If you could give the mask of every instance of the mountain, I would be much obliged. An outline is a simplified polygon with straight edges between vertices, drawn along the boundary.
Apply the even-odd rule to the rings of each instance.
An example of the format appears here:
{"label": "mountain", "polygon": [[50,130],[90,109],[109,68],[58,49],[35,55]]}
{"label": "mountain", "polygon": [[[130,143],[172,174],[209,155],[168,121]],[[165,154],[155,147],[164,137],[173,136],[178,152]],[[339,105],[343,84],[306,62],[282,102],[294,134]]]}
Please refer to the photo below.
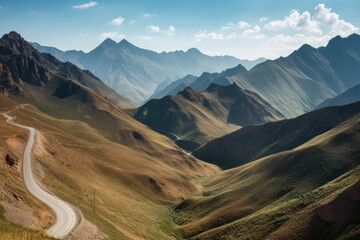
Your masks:
{"label": "mountain", "polygon": [[268,155],[284,151],[293,149],[315,137],[333,128],[359,113],[360,113],[360,101],[354,104],[338,107],[332,107],[319,110],[308,113],[293,119],[286,120],[264,124],[259,126],[248,126],[220,138],[211,141],[193,152],[194,156],[207,162],[213,163],[224,169],[228,169],[242,165]]}
{"label": "mountain", "polygon": [[329,131],[310,140],[294,149],[271,155],[237,168],[231,169],[209,177],[202,181],[202,193],[184,201],[175,207],[176,214],[175,220],[184,239],[270,239],[274,240],[291,239],[358,239],[360,235],[359,227],[360,221],[359,217],[360,201],[359,195],[360,189],[360,147],[360,115],[358,114]]}
{"label": "mountain", "polygon": [[231,56],[218,56],[212,57],[201,53],[198,49],[192,48],[185,52],[181,51],[156,53],[156,52],[139,48],[130,43],[125,39],[117,43],[110,39],[106,39],[97,47],[88,53],[76,51],[68,51],[64,52],[54,48],[42,46],[36,43],[32,45],[40,51],[52,54],[59,59],[65,61],[69,61],[77,65],[83,69],[88,69],[101,79],[108,85],[137,105],[142,103],[153,94],[158,85],[163,82],[171,82],[188,74],[199,75],[203,72],[218,72],[237,65],[242,61]]}
{"label": "mountain", "polygon": [[[231,83],[236,82],[240,87],[257,93],[288,118],[295,117],[310,111],[316,107],[326,99],[333,97],[360,83],[360,36],[356,34],[352,34],[346,38],[336,37],[330,40],[327,46],[316,49],[306,44],[288,56],[273,60],[269,60],[257,65],[249,71],[225,77]],[[192,85],[202,85],[202,88],[206,88],[209,83],[205,81],[198,84],[196,80]],[[217,79],[210,80],[211,83]]]}
{"label": "mountain", "polygon": [[247,71],[245,67],[240,64],[235,67],[226,70],[219,73],[213,73],[205,72],[200,75],[200,77],[196,77],[192,75],[188,75],[181,79],[175,81],[168,85],[167,87],[157,91],[148,99],[156,99],[161,98],[168,95],[175,95],[179,92],[183,90],[187,87],[191,87],[193,89],[197,91],[204,91],[213,83],[220,85],[230,85],[231,83],[226,77],[232,76],[237,74],[244,73]]}
{"label": "mountain", "polygon": [[167,96],[159,100],[155,99],[151,100],[138,109],[137,108],[134,118],[154,129],[175,134],[177,143],[184,148],[191,150],[212,139],[218,137],[235,130],[240,126],[257,125],[272,121],[283,119],[283,115],[274,108],[257,94],[249,91],[240,89],[236,84],[225,86],[220,86],[212,83],[204,92],[198,92],[189,87],[179,93],[175,96]]}
{"label": "mountain", "polygon": [[317,107],[315,108],[318,109],[319,109],[330,106],[339,106],[348,104],[360,101],[360,84],[357,85],[340,94],[333,98],[329,99],[327,99]]}
{"label": "mountain", "polygon": [[196,76],[189,74],[184,77],[168,84],[164,87],[156,89],[153,95],[149,97],[149,101],[151,99],[159,99],[164,97],[168,95],[174,96],[175,95],[193,83],[197,78]]}
{"label": "mountain", "polygon": [[254,60],[250,61],[252,60],[242,59],[240,63],[243,66],[248,70],[252,69],[254,67],[259,64],[264,62],[268,60],[264,58],[259,58]]}
{"label": "mountain", "polygon": [[107,98],[115,104],[127,109],[132,106],[132,104],[106,85],[89,71],[84,71],[72,64],[68,62],[65,63],[61,62],[49,54],[42,54],[35,49],[16,32],[10,32],[9,34],[5,34],[0,40],[0,76],[3,76],[0,80],[0,88],[4,91],[8,91],[20,95],[26,94],[23,90],[23,85],[26,83],[40,87],[49,87],[54,88],[58,87],[54,85],[56,79],[62,79],[61,84],[65,84],[65,81],[75,81],[91,89],[102,96]]}
{"label": "mountain", "polygon": [[[33,151],[33,166],[36,177],[49,191],[81,210],[83,218],[78,228],[68,239],[123,239],[136,238],[159,239],[173,239],[177,233],[171,219],[171,209],[167,207],[200,192],[196,179],[218,172],[217,167],[199,160],[187,154],[169,139],[145,126],[131,117],[121,108],[109,100],[109,94],[104,97],[97,89],[109,89],[98,79],[69,63],[63,63],[50,55],[39,53],[18,34],[11,32],[0,39],[0,54],[1,70],[0,75],[7,78],[1,78],[0,111],[14,117],[17,123],[37,128],[36,141]],[[19,236],[23,239],[47,239],[38,231],[48,228],[54,221],[54,214],[26,190],[21,169],[23,151],[28,138],[28,131],[8,124],[1,114],[0,121],[0,171],[3,179],[0,188],[0,221],[2,228],[1,236],[9,236],[9,240]],[[23,231],[30,235],[23,236]]]}

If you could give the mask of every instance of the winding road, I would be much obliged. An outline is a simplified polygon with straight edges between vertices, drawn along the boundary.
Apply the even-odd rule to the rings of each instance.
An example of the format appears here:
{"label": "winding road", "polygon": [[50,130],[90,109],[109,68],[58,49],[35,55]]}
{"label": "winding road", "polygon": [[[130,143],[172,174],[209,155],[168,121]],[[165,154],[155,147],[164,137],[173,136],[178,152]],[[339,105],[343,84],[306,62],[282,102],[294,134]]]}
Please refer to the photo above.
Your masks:
{"label": "winding road", "polygon": [[13,118],[6,114],[2,114],[7,118],[6,122],[15,126],[29,130],[30,134],[29,139],[24,152],[23,159],[23,171],[24,181],[27,188],[29,192],[45,204],[54,212],[56,219],[54,224],[47,230],[47,234],[53,237],[58,238],[63,238],[69,235],[78,225],[80,221],[81,216],[76,212],[75,208],[68,203],[53,195],[45,190],[43,186],[36,180],[32,169],[31,154],[35,139],[36,129],[32,127],[24,126],[13,122]]}

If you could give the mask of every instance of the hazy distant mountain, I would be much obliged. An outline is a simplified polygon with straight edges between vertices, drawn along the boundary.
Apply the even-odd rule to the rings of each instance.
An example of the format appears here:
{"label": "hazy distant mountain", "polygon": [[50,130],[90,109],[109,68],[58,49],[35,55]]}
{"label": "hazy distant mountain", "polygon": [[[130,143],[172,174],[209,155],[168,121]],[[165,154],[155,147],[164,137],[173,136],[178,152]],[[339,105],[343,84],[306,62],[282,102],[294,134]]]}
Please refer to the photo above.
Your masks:
{"label": "hazy distant mountain", "polygon": [[244,62],[248,66],[252,67],[264,59],[259,59],[254,61],[240,60],[236,58],[228,56],[218,56],[212,57],[201,53],[198,49],[192,48],[185,52],[181,51],[156,53],[156,52],[139,48],[125,40],[123,40],[118,43],[110,39],[106,39],[97,47],[88,53],[84,53],[80,51],[68,51],[64,52],[52,47],[45,47],[35,43],[32,45],[40,51],[52,54],[61,60],[65,61],[69,61],[84,69],[88,69],[105,82],[109,86],[135,103],[140,104],[151,96],[159,84],[166,82],[170,83],[180,78],[189,74],[194,75],[199,75],[205,72],[219,72],[225,69],[235,66]]}
{"label": "hazy distant mountain", "polygon": [[[287,57],[282,57],[273,61],[269,60],[256,66],[249,71],[235,74],[225,78],[230,82],[235,82],[242,88],[259,93],[265,99],[281,112],[288,118],[298,116],[313,109],[326,99],[331,98],[360,83],[360,35],[354,34],[346,38],[336,37],[329,41],[328,45],[317,49],[307,45],[302,46],[299,50],[295,51]],[[201,85],[205,85],[197,80],[190,86]],[[208,82],[202,80],[206,85],[210,82],[218,81],[216,79],[208,79]]]}
{"label": "hazy distant mountain", "polygon": [[[35,49],[16,32],[12,32],[4,35],[0,40],[0,76],[0,87],[3,91],[7,91],[19,95],[27,95],[23,90],[25,83],[41,87],[48,85],[60,96],[71,94],[78,89],[76,82],[78,82],[111,101],[115,104],[127,109],[132,106],[128,101],[102,82],[101,80],[94,76],[91,72],[82,70],[73,64],[68,62],[64,63],[49,54],[41,53]],[[62,92],[56,91],[57,87],[62,90]]]}
{"label": "hazy distant mountain", "polygon": [[155,99],[151,100],[137,110],[134,115],[135,119],[161,132],[177,134],[176,142],[185,148],[191,150],[212,139],[233,131],[239,128],[239,126],[256,125],[268,122],[283,119],[283,115],[275,109],[258,95],[258,94],[240,89],[237,85],[221,86],[212,83],[204,92],[196,92],[192,88],[188,87],[174,96],[167,96],[161,99]]}
{"label": "hazy distant mountain", "polygon": [[248,70],[252,69],[252,68],[261,63],[265,62],[268,59],[264,58],[260,58],[253,60],[254,61],[243,59],[241,60],[240,64],[246,68]]}
{"label": "hazy distant mountain", "polygon": [[193,155],[203,160],[217,165],[225,169],[236,167],[266,156],[295,148],[306,142],[312,138],[317,136],[331,129],[360,113],[360,101],[350,105],[326,108],[308,113],[293,119],[274,122],[258,126],[251,126],[245,127],[237,131],[211,141],[193,152]]}
{"label": "hazy distant mountain", "polygon": [[168,95],[174,96],[175,95],[179,92],[183,90],[197,79],[197,77],[189,74],[182,78],[171,83],[165,87],[156,89],[155,92],[149,99],[159,99]]}
{"label": "hazy distant mountain", "polygon": [[183,90],[187,87],[191,87],[193,89],[197,91],[204,91],[213,83],[224,86],[232,84],[226,77],[232,76],[238,74],[243,73],[247,71],[245,67],[240,64],[238,66],[228,69],[220,73],[210,73],[206,72],[202,73],[200,77],[196,77],[192,75],[188,75],[181,79],[177,80],[173,82],[165,88],[157,91],[149,98],[151,99],[155,99],[163,97],[169,95],[175,95],[179,92]]}
{"label": "hazy distant mountain", "polygon": [[360,84],[351,88],[335,97],[330,99],[327,99],[316,108],[317,109],[318,109],[330,106],[339,106],[348,104],[360,101]]}

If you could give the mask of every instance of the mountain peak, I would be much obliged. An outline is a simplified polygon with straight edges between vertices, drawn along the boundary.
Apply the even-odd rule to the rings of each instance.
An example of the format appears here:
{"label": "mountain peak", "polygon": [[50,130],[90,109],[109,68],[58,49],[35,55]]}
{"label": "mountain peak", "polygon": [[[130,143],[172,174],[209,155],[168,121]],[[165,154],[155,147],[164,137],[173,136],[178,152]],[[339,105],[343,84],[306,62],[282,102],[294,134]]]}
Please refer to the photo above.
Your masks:
{"label": "mountain peak", "polygon": [[18,33],[14,31],[13,31],[9,32],[10,33],[4,35],[3,38],[6,38],[16,40],[21,40],[22,38],[22,36]]}
{"label": "mountain peak", "polygon": [[339,35],[331,39],[328,44],[327,47],[335,47],[339,46],[344,42],[351,44],[359,44],[360,42],[360,35],[354,33],[350,35],[349,36],[344,38],[340,36]]}
{"label": "mountain peak", "polygon": [[247,72],[247,70],[243,65],[239,64],[236,67],[232,68],[230,68],[226,70],[221,73],[224,77],[229,77],[237,75],[241,73]]}
{"label": "mountain peak", "polygon": [[191,48],[187,50],[187,53],[200,54],[202,54],[200,50],[196,48]]}
{"label": "mountain peak", "polygon": [[315,48],[308,44],[305,44],[301,46],[298,50],[298,52],[307,52],[312,50],[315,49]]}
{"label": "mountain peak", "polygon": [[207,89],[206,88],[206,92],[217,92],[221,90],[221,91],[229,93],[234,92],[239,93],[244,91],[235,83],[233,83],[229,85],[220,85],[215,83],[211,83]]}
{"label": "mountain peak", "polygon": [[117,43],[113,40],[110,38],[106,38],[100,45],[100,46],[109,47],[115,46]]}
{"label": "mountain peak", "polygon": [[131,47],[132,48],[137,47],[125,39],[124,39],[122,40],[118,43],[118,45],[126,47]]}
{"label": "mountain peak", "polygon": [[34,49],[25,39],[23,39],[21,35],[14,31],[12,31],[7,34],[4,34],[2,38],[0,40],[0,45],[2,45],[6,47],[7,48],[11,49],[17,53],[23,53],[27,54],[35,50]]}

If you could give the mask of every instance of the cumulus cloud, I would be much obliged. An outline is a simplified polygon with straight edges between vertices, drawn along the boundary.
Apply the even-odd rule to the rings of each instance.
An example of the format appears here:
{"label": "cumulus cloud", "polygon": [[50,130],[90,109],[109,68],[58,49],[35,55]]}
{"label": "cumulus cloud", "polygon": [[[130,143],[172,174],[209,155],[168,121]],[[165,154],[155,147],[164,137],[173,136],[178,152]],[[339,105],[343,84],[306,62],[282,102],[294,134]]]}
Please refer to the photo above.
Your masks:
{"label": "cumulus cloud", "polygon": [[150,32],[157,33],[161,31],[160,27],[158,26],[153,25],[149,25],[148,27],[147,25],[147,31]]}
{"label": "cumulus cloud", "polygon": [[237,26],[241,29],[243,29],[251,27],[251,25],[244,21],[240,21],[235,25]]}
{"label": "cumulus cloud", "polygon": [[168,29],[167,33],[172,36],[173,35],[175,34],[176,30],[177,29],[173,26],[171,24],[168,28]]}
{"label": "cumulus cloud", "polygon": [[99,3],[92,1],[89,2],[84,4],[79,5],[75,5],[71,7],[74,9],[78,9],[83,10],[94,7]]}
{"label": "cumulus cloud", "polygon": [[108,23],[112,25],[117,25],[118,26],[122,25],[125,19],[123,17],[119,16],[119,17],[114,19],[110,22]]}
{"label": "cumulus cloud", "polygon": [[253,28],[249,29],[243,31],[242,34],[241,34],[243,38],[245,38],[255,34],[258,34],[261,30],[261,28],[257,25],[256,24]]}
{"label": "cumulus cloud", "polygon": [[171,36],[175,35],[176,31],[176,28],[172,25],[171,25],[166,29],[162,29],[158,26],[154,25],[150,25],[146,27],[147,32],[156,33],[165,33],[169,35],[170,36]]}
{"label": "cumulus cloud", "polygon": [[102,40],[109,38],[113,39],[114,40],[120,40],[125,38],[125,35],[121,34],[117,32],[103,32],[105,33],[101,33],[99,37]]}
{"label": "cumulus cloud", "polygon": [[326,8],[325,4],[319,4],[319,5],[315,7],[315,18],[322,23],[326,25],[330,28],[330,32],[329,35],[334,36],[336,35],[347,36],[353,33],[359,32],[359,28],[356,27],[352,24],[341,19],[340,18],[339,14],[332,12],[331,8]]}
{"label": "cumulus cloud", "polygon": [[313,33],[317,34],[321,34],[322,33],[318,24],[318,22],[312,19],[310,13],[307,11],[300,13],[296,10],[292,10],[289,16],[285,17],[284,20],[277,20],[271,21],[264,26],[266,30],[279,30],[287,28],[290,28],[296,30],[304,30]]}

